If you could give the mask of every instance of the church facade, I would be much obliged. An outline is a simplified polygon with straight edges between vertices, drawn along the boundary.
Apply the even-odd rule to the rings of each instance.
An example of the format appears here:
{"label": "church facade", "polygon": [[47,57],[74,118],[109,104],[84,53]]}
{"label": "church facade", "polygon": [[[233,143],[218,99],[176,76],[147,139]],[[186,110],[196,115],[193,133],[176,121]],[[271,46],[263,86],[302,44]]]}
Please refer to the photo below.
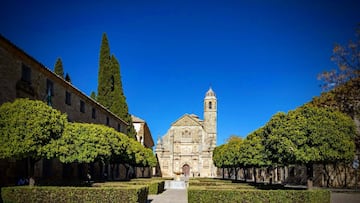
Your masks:
{"label": "church facade", "polygon": [[156,155],[159,162],[161,175],[164,177],[174,177],[176,173],[181,173],[187,177],[212,177],[216,176],[216,169],[213,163],[212,158],[213,151],[216,146],[217,130],[217,98],[211,87],[206,93],[204,100],[204,120],[201,120],[197,115],[191,114],[185,114],[173,123],[168,131],[162,138],[158,140],[156,148]]}

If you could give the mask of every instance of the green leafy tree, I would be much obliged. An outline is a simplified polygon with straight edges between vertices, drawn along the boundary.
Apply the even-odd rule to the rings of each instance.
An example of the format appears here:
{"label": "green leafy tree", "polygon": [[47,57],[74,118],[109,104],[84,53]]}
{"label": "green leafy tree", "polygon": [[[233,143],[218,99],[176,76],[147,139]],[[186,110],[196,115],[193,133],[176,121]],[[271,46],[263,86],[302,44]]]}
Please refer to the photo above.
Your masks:
{"label": "green leafy tree", "polygon": [[128,106],[126,102],[126,98],[123,91],[120,72],[120,65],[118,61],[114,55],[111,56],[110,53],[109,43],[106,35],[104,32],[102,40],[100,51],[99,69],[98,84],[98,90],[97,101],[107,108],[116,115],[122,119],[129,124],[127,131],[128,136],[135,139],[136,132],[132,124],[131,116],[128,111]]}
{"label": "green leafy tree", "polygon": [[231,168],[231,170],[232,171],[227,174],[232,174],[231,172],[234,172],[235,180],[237,180],[238,172],[241,166],[243,166],[243,165],[240,159],[241,156],[240,151],[240,146],[242,145],[243,141],[243,139],[237,136],[231,136],[229,140],[228,141],[225,153],[225,158],[226,158],[228,162],[228,168]]}
{"label": "green leafy tree", "polygon": [[102,160],[109,159],[111,155],[112,151],[111,144],[107,136],[111,136],[111,128],[95,124],[77,123],[69,123],[66,128],[62,138],[58,140],[58,143],[56,143],[57,151],[58,151],[57,156],[61,162],[66,163],[78,162],[81,163],[90,163],[96,160]]}
{"label": "green leafy tree", "polygon": [[214,148],[213,155],[213,161],[214,165],[218,168],[221,168],[223,172],[222,171],[223,177],[222,177],[224,180],[225,176],[225,157],[224,155],[226,144],[224,144]]}
{"label": "green leafy tree", "polygon": [[17,99],[11,103],[4,103],[0,108],[0,158],[14,158],[20,160],[28,157],[30,164],[28,167],[28,174],[33,176],[34,164],[42,158],[51,158],[55,156],[55,151],[50,146],[62,136],[65,127],[67,123],[67,117],[60,112],[52,108],[41,101],[37,101],[26,99]]}
{"label": "green leafy tree", "polygon": [[241,165],[239,158],[240,156],[239,152],[240,154],[239,148],[242,142],[242,138],[235,136],[231,136],[226,144],[220,146],[215,148],[213,152],[213,159],[214,165],[218,167],[223,168],[223,179],[224,177],[224,169],[226,168],[228,171],[228,177],[229,179],[234,172],[235,175],[235,179],[237,179],[238,170]]}
{"label": "green leafy tree", "polygon": [[95,124],[75,123],[71,123],[66,128],[63,137],[50,146],[57,151],[57,156],[61,162],[66,163],[78,162],[91,164],[98,161],[101,164],[105,164],[105,168],[110,165],[111,166],[110,177],[114,180],[115,169],[114,165],[119,163],[126,164],[135,162],[132,158],[130,152],[131,144],[130,139],[125,134],[118,132],[112,128],[106,126]]}
{"label": "green leafy tree", "polygon": [[253,168],[254,180],[255,183],[256,181],[256,167],[261,167],[270,165],[269,164],[268,160],[267,162],[267,157],[265,153],[265,148],[263,144],[262,143],[262,137],[258,135],[259,131],[261,132],[262,129],[259,130],[254,132],[246,137],[246,138],[242,143],[239,148],[239,153],[240,159],[239,161],[241,165],[245,168]]}
{"label": "green leafy tree", "polygon": [[263,128],[258,130],[257,132],[262,138],[262,142],[265,148],[265,155],[273,167],[282,166],[291,164],[295,162],[295,158],[293,153],[293,149],[297,146],[292,142],[288,138],[288,129],[290,125],[289,123],[287,114],[281,112],[277,112]]}
{"label": "green leafy tree", "polygon": [[63,66],[61,58],[57,58],[54,69],[55,74],[56,74],[62,78],[64,78],[64,73]]}
{"label": "green leafy tree", "polygon": [[152,167],[156,166],[157,162],[156,158],[151,149],[147,148],[146,148],[143,146],[138,142],[133,139],[132,138],[130,142],[131,144],[131,155],[132,159],[131,165],[138,167],[140,167],[142,172],[142,176],[144,176],[144,172],[146,167]]}
{"label": "green leafy tree", "polygon": [[[355,125],[352,119],[343,113],[327,108],[319,108],[307,105],[291,111],[286,115],[276,116],[280,118],[280,122],[270,122],[264,126],[273,125],[265,148],[271,152],[270,159],[279,162],[298,164],[303,164],[307,167],[308,187],[312,187],[313,169],[313,164],[336,164],[340,162],[348,162],[352,160],[354,156],[355,148],[354,139],[356,135]],[[280,159],[279,155],[286,157],[285,159]]]}

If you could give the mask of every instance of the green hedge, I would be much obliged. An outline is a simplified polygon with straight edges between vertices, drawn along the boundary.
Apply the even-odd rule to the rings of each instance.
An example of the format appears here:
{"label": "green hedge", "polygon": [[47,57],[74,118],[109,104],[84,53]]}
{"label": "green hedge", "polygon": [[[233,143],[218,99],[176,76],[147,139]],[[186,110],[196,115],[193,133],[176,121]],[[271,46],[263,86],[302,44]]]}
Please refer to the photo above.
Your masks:
{"label": "green hedge", "polygon": [[69,202],[120,202],[143,203],[147,202],[148,191],[148,187],[139,185],[129,186],[128,186],[112,188],[114,187],[58,187],[26,186],[8,187],[2,188],[1,193],[2,199],[4,203],[14,203],[33,202],[40,203],[44,202],[48,203]]}
{"label": "green hedge", "polygon": [[215,189],[207,187],[202,187],[194,186],[188,188],[188,202],[191,203],[226,202],[258,203],[265,202],[269,203],[273,202],[290,203],[301,203],[305,202],[310,203],[330,203],[330,191],[324,190],[260,190],[232,189],[223,189],[222,188]]}
{"label": "green hedge", "polygon": [[165,184],[165,180],[157,179],[134,179],[130,182],[134,182],[144,184],[144,183],[148,185],[149,187],[149,194],[158,194],[162,193],[165,189],[164,190]]}
{"label": "green hedge", "polygon": [[92,185],[95,187],[122,187],[128,185],[145,185],[149,187],[149,194],[158,194],[163,192],[164,190],[165,182],[164,180],[156,179],[133,179],[135,180],[127,181],[112,182],[98,183]]}

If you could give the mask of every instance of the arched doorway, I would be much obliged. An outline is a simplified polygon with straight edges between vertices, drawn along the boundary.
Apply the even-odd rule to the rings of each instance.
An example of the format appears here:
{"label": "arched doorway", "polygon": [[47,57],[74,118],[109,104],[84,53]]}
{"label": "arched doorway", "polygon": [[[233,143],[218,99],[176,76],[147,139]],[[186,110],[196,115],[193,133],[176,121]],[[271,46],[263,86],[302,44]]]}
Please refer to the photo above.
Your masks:
{"label": "arched doorway", "polygon": [[190,166],[188,164],[184,164],[182,168],[182,171],[185,177],[189,177],[190,173]]}

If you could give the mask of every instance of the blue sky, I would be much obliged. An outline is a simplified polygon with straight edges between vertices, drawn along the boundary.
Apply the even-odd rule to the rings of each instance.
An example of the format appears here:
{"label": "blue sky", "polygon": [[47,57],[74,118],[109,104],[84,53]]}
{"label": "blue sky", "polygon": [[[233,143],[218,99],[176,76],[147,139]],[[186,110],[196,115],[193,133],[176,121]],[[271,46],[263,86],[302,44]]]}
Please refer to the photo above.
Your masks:
{"label": "blue sky", "polygon": [[49,68],[53,69],[57,56],[62,58],[65,72],[69,72],[73,84],[88,95],[97,88],[99,52],[102,33],[107,32],[111,51],[120,61],[123,86],[130,112],[147,121],[154,139],[164,135],[172,123],[186,113],[193,113],[203,117],[203,98],[210,85],[217,94],[218,102],[218,144],[224,143],[230,135],[245,136],[262,126],[278,111],[288,111],[302,105],[321,93],[317,77],[318,73],[335,67],[330,58],[334,43],[345,43],[354,36],[355,27],[360,21],[360,1],[294,1],[262,1],[258,0],[240,1],[178,1],[174,0],[162,1],[94,1],[70,1],[34,0],[14,1],[2,0],[0,8],[0,33]]}

